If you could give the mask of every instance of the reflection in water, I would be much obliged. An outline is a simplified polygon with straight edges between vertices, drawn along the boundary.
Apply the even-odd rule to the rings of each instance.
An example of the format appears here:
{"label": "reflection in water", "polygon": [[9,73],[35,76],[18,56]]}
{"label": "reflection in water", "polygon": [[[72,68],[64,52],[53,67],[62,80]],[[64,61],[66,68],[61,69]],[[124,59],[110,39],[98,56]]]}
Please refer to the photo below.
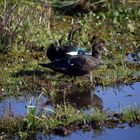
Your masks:
{"label": "reflection in water", "polygon": [[[129,85],[125,85],[121,86],[116,89],[115,87],[109,87],[106,89],[102,89],[102,87],[96,87],[96,91],[95,89],[81,88],[70,88],[66,87],[67,89],[57,93],[56,97],[46,103],[48,99],[47,97],[41,96],[41,98],[37,106],[37,109],[44,110],[47,114],[49,109],[54,109],[52,108],[56,106],[56,104],[63,104],[68,103],[72,105],[74,107],[78,109],[84,109],[85,113],[90,113],[89,111],[93,111],[95,106],[99,109],[108,109],[112,111],[120,111],[121,108],[126,108],[126,107],[131,105],[135,105],[139,106],[140,104],[140,82],[136,82],[130,86]],[[27,95],[29,96],[24,96],[16,98],[10,97],[5,98],[5,99],[0,101],[0,117],[5,116],[9,116],[22,115],[22,116],[26,115],[26,108],[29,104],[30,106],[30,101],[33,97],[32,104],[32,105],[36,105],[37,100],[39,95],[37,96]]]}
{"label": "reflection in water", "polygon": [[[65,92],[60,93],[62,94],[57,94],[57,95],[53,101],[49,101],[47,105],[46,104],[46,100],[49,99],[41,95],[41,99],[40,99],[38,104],[37,105],[37,109],[39,110],[43,110],[45,109],[47,113],[49,113],[49,109],[51,110],[52,108],[56,106],[56,104],[61,104],[68,103],[72,105],[74,107],[78,109],[88,109],[91,107],[97,107],[98,109],[102,109],[103,107],[102,103],[103,103],[102,99],[95,94],[94,95],[95,90],[85,89],[77,89],[70,91],[72,90],[69,90],[66,95]],[[38,96],[32,97],[34,96],[24,96],[22,97],[15,98],[11,97],[11,98],[9,97],[1,101],[0,102],[0,117],[7,117],[19,115],[25,116],[27,113],[27,106],[30,105],[30,100],[32,103],[31,105],[36,106],[37,100],[38,100]]]}
{"label": "reflection in water", "polygon": [[65,94],[62,93],[57,95],[56,97],[52,102],[54,105],[59,104],[69,103],[74,107],[78,109],[87,109],[91,107],[95,107],[99,109],[102,109],[103,107],[103,102],[101,98],[95,94],[94,95],[95,89],[87,89],[83,88],[85,89],[77,89],[69,91],[70,92],[66,94],[64,93]]}
{"label": "reflection in water", "polygon": [[[126,126],[125,129],[121,128],[113,128],[111,129],[105,128],[102,130],[87,131],[83,132],[82,130],[79,130],[69,135],[64,137],[51,134],[52,135],[46,135],[42,133],[39,133],[39,132],[35,134],[30,135],[27,139],[30,140],[78,140],[76,139],[83,140],[119,140],[117,139],[122,140],[130,140],[134,139],[135,140],[139,140],[140,136],[140,125],[135,125],[137,126],[131,127]],[[10,139],[16,140],[14,139],[18,140],[22,140],[18,137],[16,136],[14,137],[13,135],[13,138],[7,138],[7,140],[12,140]]]}
{"label": "reflection in water", "polygon": [[42,135],[37,134],[36,136],[36,140],[78,140],[76,139],[83,140],[119,140],[117,139],[122,140],[130,140],[134,139],[135,140],[139,140],[140,136],[140,127],[138,124],[137,126],[130,128],[132,127],[126,127],[125,129],[119,128],[109,129],[105,129],[102,131],[94,132],[96,131],[89,131],[85,132],[81,131],[80,130],[65,137],[55,136],[57,135],[52,135],[48,136]]}

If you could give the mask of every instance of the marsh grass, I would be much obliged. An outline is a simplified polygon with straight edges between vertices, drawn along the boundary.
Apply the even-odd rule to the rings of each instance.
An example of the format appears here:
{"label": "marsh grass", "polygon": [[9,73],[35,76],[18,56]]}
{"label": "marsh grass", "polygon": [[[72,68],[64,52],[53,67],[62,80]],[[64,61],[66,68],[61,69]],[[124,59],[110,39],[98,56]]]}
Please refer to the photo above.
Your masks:
{"label": "marsh grass", "polygon": [[140,122],[140,111],[139,107],[136,107],[132,106],[125,109],[119,113],[115,113],[115,115],[113,115],[113,113],[109,111],[103,111],[96,109],[95,109],[94,113],[90,115],[91,116],[85,114],[81,111],[74,109],[72,106],[68,105],[59,105],[54,109],[54,113],[49,115],[44,112],[42,112],[42,114],[38,116],[37,113],[36,108],[34,108],[30,106],[30,108],[26,117],[14,117],[3,119],[0,120],[0,128],[1,132],[0,135],[8,135],[6,136],[12,135],[16,135],[20,137],[21,138],[25,138],[30,134],[37,132],[35,131],[40,131],[46,133],[52,133],[54,130],[59,129],[67,128],[67,130],[72,131],[76,128],[81,128],[85,129],[86,128],[91,129],[90,125],[91,126],[95,129],[99,129],[103,126],[112,127],[117,124],[113,122],[129,123],[133,124],[134,122],[135,124]]}
{"label": "marsh grass", "polygon": [[83,111],[75,110],[72,106],[68,105],[67,106],[65,105],[59,105],[54,109],[54,113],[55,112],[53,116],[46,116],[48,117],[42,116],[43,121],[42,122],[45,127],[46,125],[48,129],[53,129],[57,128],[61,126],[62,127],[68,127],[73,124],[80,121],[84,123],[88,122],[87,121],[87,118],[85,114],[83,113],[81,112]]}
{"label": "marsh grass", "polygon": [[123,120],[129,123],[134,123],[132,122],[139,123],[140,121],[140,108],[137,106],[133,106],[131,107],[127,107],[127,108],[123,110]]}
{"label": "marsh grass", "polygon": [[96,108],[95,109],[95,110],[91,116],[91,119],[97,122],[98,123],[103,123],[104,122],[110,118],[110,113],[107,111],[102,111]]}

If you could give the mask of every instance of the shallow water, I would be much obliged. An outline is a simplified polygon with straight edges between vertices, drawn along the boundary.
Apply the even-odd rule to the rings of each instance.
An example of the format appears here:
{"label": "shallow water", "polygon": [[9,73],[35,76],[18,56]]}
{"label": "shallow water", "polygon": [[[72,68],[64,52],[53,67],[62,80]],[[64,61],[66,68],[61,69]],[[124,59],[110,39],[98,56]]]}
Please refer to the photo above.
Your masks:
{"label": "shallow water", "polygon": [[120,111],[120,110],[129,106],[134,106],[132,105],[140,106],[140,82],[135,82],[134,84],[121,86],[115,88],[109,87],[108,88],[103,90],[101,87],[99,87],[97,88],[95,93],[101,98],[103,99],[103,105],[104,109],[107,109],[115,111]]}
{"label": "shallow water", "polygon": [[[38,96],[33,96],[35,97],[29,96],[24,96],[15,98],[11,97],[11,98],[9,97],[1,101],[0,102],[0,117],[16,116],[25,116],[27,113],[27,107],[31,105],[32,106],[36,106],[38,98]],[[37,106],[40,111],[42,104],[39,103],[44,102],[45,102],[45,98],[42,96],[40,99],[38,106]]]}
{"label": "shallow water", "polygon": [[92,131],[88,131],[84,132],[81,130],[79,130],[65,137],[58,136],[54,135],[46,136],[47,135],[37,134],[34,138],[34,139],[39,140],[78,140],[76,139],[83,140],[133,140],[131,139],[135,140],[139,140],[140,138],[140,125],[136,125],[135,127],[116,128],[110,129],[96,130]]}
{"label": "shallow water", "polygon": [[[39,133],[32,135],[31,135],[26,139],[33,140],[133,140],[139,140],[140,138],[140,125],[136,125],[132,127],[130,127],[127,125],[126,124],[124,128],[119,127],[110,129],[108,128],[104,128],[101,130],[94,130],[86,131],[78,130],[66,136],[60,136],[52,134],[48,135],[42,134],[43,133]],[[8,138],[5,139],[9,140],[22,140],[17,136]]]}
{"label": "shallow water", "polygon": [[[97,87],[93,90],[85,89],[80,90],[64,96],[62,95],[57,97],[52,101],[47,102],[47,98],[43,96],[39,99],[38,107],[37,105],[38,110],[44,109],[46,110],[53,109],[53,105],[59,104],[63,104],[63,102],[68,102],[73,106],[78,109],[84,109],[86,113],[90,113],[94,108],[92,107],[96,107],[102,110],[103,109],[108,109],[112,111],[121,111],[121,109],[125,108],[131,105],[133,105],[140,106],[140,82],[136,82],[136,83],[130,85],[126,85],[115,87],[109,87],[105,89],[102,89],[102,87]],[[32,96],[29,96],[25,97],[11,98],[9,97],[4,100],[0,101],[0,117],[5,116],[10,116],[21,115],[23,116],[27,114],[27,106],[32,105],[32,106],[36,106],[36,105],[38,98],[37,96],[33,97]]]}
{"label": "shallow water", "polygon": [[[95,87],[97,88],[92,90],[84,89],[80,90],[67,95],[66,94],[64,98],[62,95],[60,99],[60,97],[56,97],[53,102],[49,101],[48,103],[48,99],[42,95],[40,99],[37,97],[39,96],[32,97],[32,96],[13,98],[7,98],[4,100],[0,101],[0,117],[3,117],[19,115],[23,115],[23,116],[27,114],[27,107],[30,105],[35,107],[37,103],[38,104],[37,108],[39,109],[37,110],[48,109],[53,109],[53,104],[56,104],[63,103],[65,97],[65,101],[68,102],[76,108],[80,109],[82,108],[84,109],[86,113],[90,113],[95,106],[101,109],[108,109],[112,111],[122,111],[120,110],[127,107],[130,105],[140,105],[140,82],[136,82],[136,83],[129,85],[125,85],[117,87],[109,87],[105,89],[102,89],[102,87]],[[104,128],[101,130],[94,130],[83,132],[82,130],[78,130],[69,135],[65,137],[63,137],[51,134],[52,135],[47,135],[39,133],[34,134],[34,135],[29,137],[29,139],[38,140],[73,140],[77,139],[84,140],[106,140],[110,139],[117,140],[123,140],[125,139],[130,140],[134,139],[135,140],[139,140],[140,136],[140,125],[137,125],[133,127],[130,127],[126,124],[122,124],[125,126],[123,127],[117,127],[112,129]],[[18,136],[9,139],[15,139],[19,140]],[[37,100],[39,99],[39,103]]]}

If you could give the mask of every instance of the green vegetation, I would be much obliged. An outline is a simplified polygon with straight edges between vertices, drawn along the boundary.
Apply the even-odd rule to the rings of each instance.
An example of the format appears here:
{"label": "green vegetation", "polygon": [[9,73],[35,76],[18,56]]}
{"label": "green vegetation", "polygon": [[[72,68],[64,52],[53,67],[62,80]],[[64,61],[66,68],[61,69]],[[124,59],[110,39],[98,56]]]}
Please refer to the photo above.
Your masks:
{"label": "green vegetation", "polygon": [[[87,115],[82,111],[74,109],[71,105],[66,106],[62,106],[58,105],[51,114],[49,114],[43,111],[39,113],[37,113],[37,111],[35,107],[30,106],[30,109],[29,109],[26,117],[12,117],[4,119],[0,119],[0,128],[1,132],[0,135],[4,136],[5,135],[15,135],[15,134],[22,138],[26,138],[28,135],[33,133],[37,131],[40,131],[46,133],[55,132],[59,134],[60,135],[66,135],[74,130],[79,128],[82,129],[91,129],[90,125],[94,129],[101,129],[103,125],[104,126],[108,127],[112,127],[116,126],[117,123],[138,123],[140,122],[140,108],[138,107],[130,107],[119,113],[111,113],[107,111],[101,111],[97,109],[95,109],[94,113],[90,115]],[[57,130],[59,131],[60,129],[60,134]]]}
{"label": "green vegetation", "polygon": [[140,108],[136,106],[132,106],[134,107],[129,107],[124,110],[123,112],[124,116],[123,115],[123,120],[129,123],[136,122],[140,122]]}
{"label": "green vegetation", "polygon": [[[1,89],[8,91],[13,89],[13,91],[20,89],[39,89],[43,87],[48,91],[48,83],[51,83],[52,89],[56,89],[55,85],[57,84],[56,81],[62,83],[61,80],[52,80],[50,77],[51,74],[42,74],[45,70],[38,66],[38,62],[47,61],[45,54],[45,50],[46,50],[50,42],[54,42],[59,40],[62,36],[64,36],[61,44],[65,44],[68,43],[67,36],[68,33],[72,28],[79,27],[80,31],[77,32],[73,41],[81,47],[84,47],[90,50],[91,46],[96,40],[103,39],[106,41],[107,47],[109,51],[107,55],[103,57],[103,61],[105,65],[102,66],[98,69],[93,72],[95,76],[95,84],[98,83],[102,85],[108,85],[113,83],[124,82],[126,83],[135,80],[140,79],[135,74],[139,69],[139,67],[129,63],[125,61],[125,57],[129,52],[133,52],[137,48],[139,48],[139,34],[138,30],[139,26],[139,8],[132,6],[121,5],[113,7],[112,3],[108,3],[103,11],[91,12],[81,15],[80,14],[76,17],[62,15],[58,14],[54,14],[55,11],[49,11],[47,10],[52,7],[49,4],[47,9],[43,9],[41,3],[37,2],[19,1],[17,4],[16,1],[12,4],[7,2],[7,6],[3,10],[4,2],[0,5],[2,5],[1,12],[2,10],[1,19],[1,30],[0,34],[2,35],[0,39],[1,45],[0,44],[1,52],[0,58],[1,62],[0,67],[2,73],[2,77],[0,79],[0,83]],[[101,2],[106,5],[107,1],[106,1]],[[47,84],[41,84],[48,80]],[[82,85],[86,84],[84,79]],[[59,1],[53,1],[53,3],[57,3]]]}
{"label": "green vegetation", "polygon": [[[25,91],[29,91],[23,94],[27,94],[30,91],[38,91],[42,92],[52,100],[54,99],[56,94],[63,92],[67,92],[68,85],[75,87],[87,87],[88,85],[86,77],[78,77],[73,85],[72,79],[65,77],[61,77],[61,74],[55,74],[49,70],[47,70],[38,66],[38,62],[48,62],[45,52],[48,46],[52,42],[60,43],[59,40],[63,38],[61,45],[69,43],[67,36],[72,29],[76,27],[81,28],[76,33],[73,40],[76,44],[89,50],[90,50],[92,44],[101,39],[105,40],[107,49],[110,51],[103,56],[103,64],[93,72],[94,80],[95,85],[101,85],[106,86],[112,84],[128,83],[140,80],[140,77],[136,74],[140,69],[139,64],[126,61],[127,55],[140,48],[140,34],[139,30],[140,26],[140,5],[119,0],[117,4],[115,0],[103,0],[92,2],[92,0],[75,1],[63,0],[50,0],[42,2],[38,0],[18,0],[9,1],[7,0],[2,0],[0,3],[0,73],[1,71],[0,80],[0,100],[9,96],[20,96]],[[106,121],[112,121],[112,115],[108,112],[102,112],[96,108],[93,116],[85,115],[83,112],[75,109],[68,104],[56,106],[52,115],[49,115],[42,112],[38,114],[36,106],[34,107],[29,106],[27,117],[20,117],[16,118],[12,117],[7,119],[0,119],[0,135],[11,134],[9,135],[16,134],[22,137],[26,137],[30,133],[37,131],[43,131],[48,132],[53,131],[60,126],[73,129],[75,124],[84,126],[86,124],[93,122],[97,122],[97,124],[105,124]],[[139,108],[127,108],[122,113],[118,114],[119,118],[116,118],[117,122],[133,122],[140,123],[140,112]],[[80,6],[77,12],[76,10]]]}

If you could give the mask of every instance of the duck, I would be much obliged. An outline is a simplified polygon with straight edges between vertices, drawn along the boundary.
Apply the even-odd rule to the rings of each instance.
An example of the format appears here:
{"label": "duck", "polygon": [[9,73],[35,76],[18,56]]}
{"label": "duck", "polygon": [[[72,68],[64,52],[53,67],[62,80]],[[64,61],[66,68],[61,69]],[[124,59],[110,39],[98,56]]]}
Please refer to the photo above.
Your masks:
{"label": "duck", "polygon": [[89,74],[89,75],[91,86],[93,85],[92,75],[92,71],[99,66],[102,61],[101,60],[101,54],[103,51],[107,51],[106,47],[105,46],[104,42],[99,42],[92,45],[92,54],[90,55],[86,55],[80,54],[73,56],[70,57],[57,59],[52,62],[46,64],[42,63],[39,63],[39,65],[50,69],[56,72],[63,73],[61,74],[72,76],[72,77],[83,76]]}
{"label": "duck", "polygon": [[65,58],[78,55],[81,54],[87,55],[91,55],[91,52],[86,50],[85,48],[81,48],[79,47],[75,44],[66,45],[62,46],[57,46],[53,44],[51,44],[48,48],[46,54],[48,58],[50,61],[54,61],[61,58]]}

